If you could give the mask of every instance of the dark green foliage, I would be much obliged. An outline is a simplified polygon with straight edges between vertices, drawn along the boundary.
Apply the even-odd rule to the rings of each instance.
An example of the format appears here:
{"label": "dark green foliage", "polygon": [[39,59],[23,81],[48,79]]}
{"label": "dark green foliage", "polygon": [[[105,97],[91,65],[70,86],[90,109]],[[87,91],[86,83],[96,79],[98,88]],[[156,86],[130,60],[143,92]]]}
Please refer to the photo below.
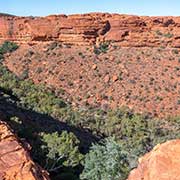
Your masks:
{"label": "dark green foliage", "polygon": [[0,50],[0,54],[10,53],[18,49],[18,45],[16,43],[8,41],[6,41],[1,45]]}
{"label": "dark green foliage", "polygon": [[4,59],[3,54],[0,53],[0,64]]}
{"label": "dark green foliage", "polygon": [[100,43],[101,44],[97,47],[96,45],[94,48],[94,52],[97,56],[98,55],[102,53],[106,53],[108,51],[109,47],[109,42],[104,42]]}
{"label": "dark green foliage", "polygon": [[42,141],[44,145],[42,145],[42,149],[46,152],[46,165],[44,166],[49,172],[54,171],[58,169],[63,166],[75,167],[75,166],[79,165],[81,160],[82,160],[83,156],[79,151],[78,147],[80,142],[79,141],[73,133],[69,133],[69,134],[65,131],[63,131],[60,136],[57,132],[50,134],[42,134]]}
{"label": "dark green foliage", "polygon": [[0,67],[0,87],[7,90],[7,91],[11,91],[13,95],[17,97],[20,101],[18,102],[22,107],[34,110],[42,113],[54,115],[58,114],[60,117],[61,112],[60,108],[63,108],[67,106],[65,102],[55,96],[51,91],[46,89],[44,86],[40,85],[35,85],[30,81],[23,80],[24,78],[22,80],[8,71],[5,67],[1,66]]}
{"label": "dark green foliage", "polygon": [[152,149],[156,144],[165,142],[166,141],[171,139],[175,139],[180,137],[180,129],[178,124],[179,124],[180,119],[179,117],[175,118],[174,119],[170,118],[166,120],[161,120],[149,118],[148,116],[135,114],[130,111],[126,109],[120,109],[118,110],[109,112],[108,115],[105,127],[105,133],[109,136],[115,135],[118,140],[119,143],[122,144],[123,150],[125,150],[131,152],[128,158],[130,159],[130,167],[132,168],[136,166],[138,157],[141,156]]}
{"label": "dark green foliage", "polygon": [[94,144],[91,148],[90,152],[85,156],[84,169],[81,175],[81,179],[96,180],[121,180],[125,179],[129,170],[128,163],[128,157],[127,159],[128,153],[124,151],[122,151],[121,145],[115,142],[114,139],[110,138],[105,140],[102,144]]}
{"label": "dark green foliage", "polygon": [[58,180],[79,180],[79,178],[77,174],[76,170],[75,170],[71,168],[62,168],[59,174],[54,177],[53,178],[53,179]]}
{"label": "dark green foliage", "polygon": [[173,48],[172,53],[177,55],[178,53],[179,55],[179,50],[178,49],[174,49]]}
{"label": "dark green foliage", "polygon": [[[23,123],[18,117],[14,116],[15,117],[11,117],[9,123],[18,134],[18,136],[26,139],[31,144],[32,148],[31,152],[32,154],[33,159],[37,162],[45,169],[51,174],[53,180],[56,180],[64,178],[72,179],[73,180],[78,179],[78,175],[81,171],[80,163],[83,158],[83,156],[79,151],[79,145],[80,141],[77,138],[73,133],[67,133],[67,131],[62,131],[60,134],[56,132],[54,133],[39,133],[37,132],[41,131],[41,127],[38,127],[38,124],[35,126],[31,124],[23,124]],[[49,126],[49,130],[53,130],[53,128]]]}
{"label": "dark green foliage", "polygon": [[5,41],[0,47],[0,62],[2,62],[4,58],[3,55],[6,53],[10,53],[16,50],[17,48],[18,50],[18,45],[14,43],[9,41]]}

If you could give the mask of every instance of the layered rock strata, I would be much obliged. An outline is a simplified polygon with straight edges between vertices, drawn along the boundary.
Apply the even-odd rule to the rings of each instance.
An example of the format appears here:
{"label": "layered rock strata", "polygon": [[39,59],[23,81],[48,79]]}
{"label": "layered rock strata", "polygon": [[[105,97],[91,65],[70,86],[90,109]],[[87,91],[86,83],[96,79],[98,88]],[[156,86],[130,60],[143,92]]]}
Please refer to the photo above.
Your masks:
{"label": "layered rock strata", "polygon": [[61,42],[65,44],[76,45],[93,45],[103,41],[110,41],[115,43],[120,46],[128,46],[139,47],[150,46],[148,47],[161,46],[180,47],[180,17],[155,17],[124,15],[115,14],[97,13],[89,13],[91,14],[73,15],[53,15],[45,17],[21,17],[6,15],[0,15],[0,41],[8,40],[12,40],[21,43],[33,43],[51,41],[57,41]]}
{"label": "layered rock strata", "polygon": [[6,123],[0,121],[0,180],[49,180],[47,172],[43,170],[43,169],[33,162],[29,155],[27,151],[18,140],[17,138],[12,132]]}

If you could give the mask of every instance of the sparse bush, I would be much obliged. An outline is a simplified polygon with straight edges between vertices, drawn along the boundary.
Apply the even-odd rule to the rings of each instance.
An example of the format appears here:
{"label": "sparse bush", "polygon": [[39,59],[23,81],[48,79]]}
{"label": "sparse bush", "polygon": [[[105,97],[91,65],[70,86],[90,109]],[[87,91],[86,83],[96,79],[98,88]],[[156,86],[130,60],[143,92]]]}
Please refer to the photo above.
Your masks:
{"label": "sparse bush", "polygon": [[82,58],[84,59],[85,57],[85,55],[81,52],[79,52],[78,55]]}
{"label": "sparse bush", "polygon": [[53,42],[49,44],[48,47],[48,51],[51,51],[55,49],[58,45],[58,43],[57,42]]}
{"label": "sparse bush", "polygon": [[159,30],[157,30],[156,33],[158,36],[162,36],[163,35],[161,31]]}
{"label": "sparse bush", "polygon": [[40,67],[38,67],[36,71],[36,73],[41,74],[39,73],[43,72],[43,69]]}
{"label": "sparse bush", "polygon": [[174,54],[179,54],[179,50],[177,49],[173,49],[172,52]]}
{"label": "sparse bush", "polygon": [[27,69],[23,70],[22,74],[18,77],[22,80],[24,80],[29,78],[29,71],[30,70]]}
{"label": "sparse bush", "polygon": [[14,116],[15,117],[11,117],[10,120],[18,124],[22,124],[22,122],[18,117]]}
{"label": "sparse bush", "polygon": [[167,34],[164,34],[164,37],[168,38],[172,38],[173,37],[173,33],[172,35],[169,31]]}
{"label": "sparse bush", "polygon": [[180,105],[180,99],[178,99],[177,102],[178,105]]}
{"label": "sparse bush", "polygon": [[101,44],[97,47],[96,45],[94,48],[94,52],[97,56],[98,55],[102,53],[106,53],[108,51],[109,47],[109,42],[104,42],[100,43]]}

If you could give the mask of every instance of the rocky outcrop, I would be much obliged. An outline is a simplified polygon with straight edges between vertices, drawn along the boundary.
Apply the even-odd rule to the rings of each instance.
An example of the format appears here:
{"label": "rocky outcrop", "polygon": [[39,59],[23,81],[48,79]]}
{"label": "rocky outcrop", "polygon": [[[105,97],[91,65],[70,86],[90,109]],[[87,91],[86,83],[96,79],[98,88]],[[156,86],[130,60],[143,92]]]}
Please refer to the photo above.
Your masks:
{"label": "rocky outcrop", "polygon": [[94,44],[97,37],[104,34],[108,29],[108,21],[101,18],[101,16],[92,15],[73,15],[69,16],[63,15],[43,17],[24,17],[2,16],[0,18],[0,27],[1,25],[0,36],[1,40],[8,39],[17,41],[22,42],[27,42],[50,41],[54,40],[62,42],[66,44],[85,45]]}
{"label": "rocky outcrop", "polygon": [[143,17],[135,16],[114,14],[96,13],[89,13],[91,14],[75,15],[55,15],[44,17],[19,17],[7,15],[0,15],[0,42],[8,39],[16,41],[20,43],[36,43],[40,41],[57,41],[61,42],[65,44],[78,45],[90,45],[97,44],[103,41],[111,41],[121,46],[134,46],[138,47],[147,46],[161,46],[180,47],[180,17],[149,17],[141,16]]}
{"label": "rocky outcrop", "polygon": [[146,154],[145,156],[140,159],[139,160],[139,164],[137,168],[130,173],[128,180],[179,180],[180,178],[180,139],[178,140],[172,140],[160,145],[157,145],[151,152]]}
{"label": "rocky outcrop", "polygon": [[0,122],[0,180],[49,180],[47,173],[32,161],[28,153],[23,147],[12,132],[11,131],[7,124],[1,121]]}

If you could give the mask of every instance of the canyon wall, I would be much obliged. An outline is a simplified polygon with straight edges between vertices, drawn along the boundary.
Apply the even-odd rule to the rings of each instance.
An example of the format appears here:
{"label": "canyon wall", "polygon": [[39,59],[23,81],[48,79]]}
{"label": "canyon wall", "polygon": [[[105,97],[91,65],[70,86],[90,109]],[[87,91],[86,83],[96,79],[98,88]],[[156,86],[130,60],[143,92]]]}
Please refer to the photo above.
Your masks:
{"label": "canyon wall", "polygon": [[103,41],[111,41],[115,43],[120,46],[129,46],[140,47],[147,46],[151,47],[156,46],[161,46],[180,47],[180,17],[154,17],[123,15],[116,14],[98,13],[89,13],[91,14],[75,15],[55,15],[44,17],[21,17],[5,15],[0,15],[0,41],[8,40],[12,40],[21,43],[35,43],[41,41],[57,41],[61,42],[65,44],[76,45],[93,45]]}
{"label": "canyon wall", "polygon": [[0,122],[0,180],[49,180],[48,176],[46,171],[42,170],[42,168],[40,167],[32,161],[27,151],[18,140],[17,138],[12,132],[9,127],[5,122],[1,121]]}

